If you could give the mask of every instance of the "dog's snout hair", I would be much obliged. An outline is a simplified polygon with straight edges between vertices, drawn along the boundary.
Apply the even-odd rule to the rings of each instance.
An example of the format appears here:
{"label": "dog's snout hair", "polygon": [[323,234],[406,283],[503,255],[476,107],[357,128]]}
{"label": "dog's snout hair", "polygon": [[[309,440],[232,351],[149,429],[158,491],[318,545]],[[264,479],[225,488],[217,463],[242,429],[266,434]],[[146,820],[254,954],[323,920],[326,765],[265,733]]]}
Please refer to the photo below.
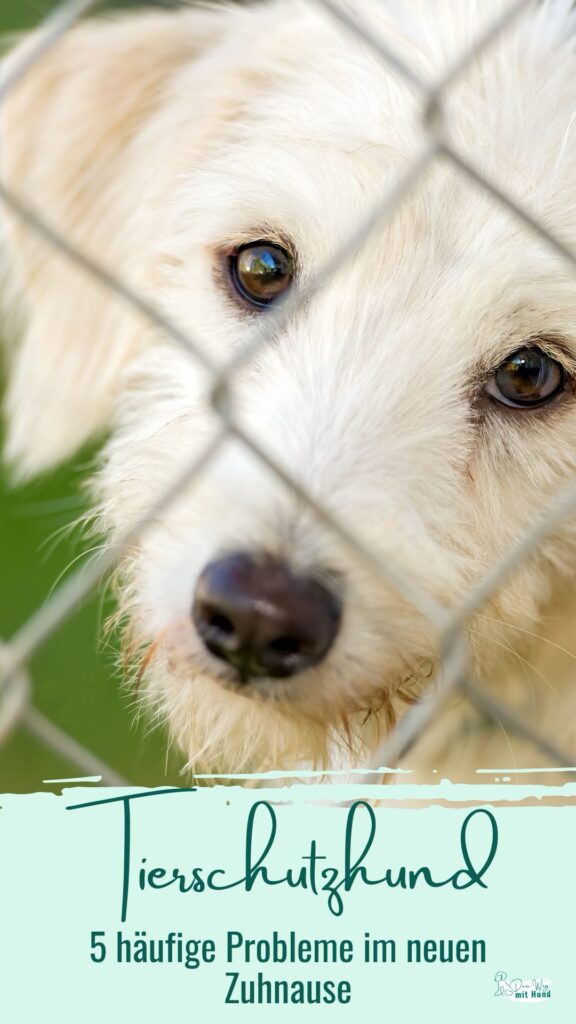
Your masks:
{"label": "dog's snout hair", "polygon": [[[445,160],[436,159],[362,246],[352,246],[344,265],[283,323],[281,333],[236,372],[231,386],[236,427],[201,474],[151,524],[125,559],[118,595],[129,651],[148,703],[167,724],[191,768],[248,769],[365,760],[432,673],[439,655],[435,626],[301,500],[304,492],[374,553],[374,565],[391,558],[440,607],[454,607],[576,471],[576,301],[572,271],[524,225]],[[188,336],[199,340],[212,367],[224,367],[238,355],[272,305],[309,286],[388,190],[394,189],[425,148],[418,100],[403,78],[306,0],[273,0],[253,6],[200,8],[90,20],[59,41],[11,91],[2,111],[1,177],[32,201],[40,194],[56,227],[105,265],[116,267]],[[211,403],[209,375],[178,346],[6,213],[1,228],[10,304],[20,309],[20,335],[10,351],[6,456],[22,477],[59,463],[99,430],[109,432],[93,485],[100,527],[114,541],[142,518],[221,427]],[[570,0],[537,1],[455,80],[446,99],[446,130],[463,157],[538,214],[548,229],[576,251],[576,17]],[[481,680],[566,739],[576,711],[572,627],[576,598],[576,531],[571,520],[556,530],[468,625],[475,672]],[[413,0],[409,5],[361,0],[354,12],[427,81],[435,82],[506,8],[505,0]],[[493,739],[476,713],[454,706],[420,749],[421,762],[459,774],[486,757]],[[242,443],[243,435],[257,442],[261,458]]]}

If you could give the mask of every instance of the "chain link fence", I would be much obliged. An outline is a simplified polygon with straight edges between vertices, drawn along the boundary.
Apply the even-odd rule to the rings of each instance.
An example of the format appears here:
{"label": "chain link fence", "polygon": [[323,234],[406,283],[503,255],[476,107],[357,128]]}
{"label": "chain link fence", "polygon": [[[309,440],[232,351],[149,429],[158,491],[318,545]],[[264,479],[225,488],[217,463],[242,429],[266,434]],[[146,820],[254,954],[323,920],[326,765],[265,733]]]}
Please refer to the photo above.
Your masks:
{"label": "chain link fence", "polygon": [[[560,748],[554,738],[541,732],[472,677],[466,628],[469,619],[531,554],[576,510],[576,479],[562,492],[503,559],[491,567],[456,609],[441,606],[392,560],[377,561],[368,547],[267,455],[256,439],[248,435],[234,417],[234,375],[273,339],[281,339],[285,323],[320,290],[345,263],[393,214],[435,162],[444,161],[502,206],[568,264],[576,274],[576,256],[523,205],[477,169],[451,142],[444,101],[468,68],[505,33],[514,31],[514,23],[535,0],[512,1],[501,18],[487,29],[438,81],[429,81],[364,24],[350,5],[334,0],[308,0],[347,29],[355,45],[369,47],[384,64],[404,79],[420,98],[422,131],[428,144],[392,190],[383,195],[375,207],[305,289],[293,289],[285,303],[269,311],[225,369],[216,368],[201,343],[184,332],[121,275],[117,267],[103,266],[58,231],[58,225],[0,180],[0,200],[58,252],[115,293],[212,374],[212,403],[221,420],[221,430],[201,454],[157,501],[139,525],[68,578],[29,620],[0,647],[0,744],[19,721],[45,743],[90,775],[100,775],[106,784],[122,784],[124,780],[33,706],[28,671],[30,659],[90,595],[114,566],[120,554],[134,542],[154,519],[199,475],[229,437],[237,438],[294,494],[379,578],[398,591],[433,623],[440,637],[441,665],[425,692],[407,711],[376,752],[366,772],[398,762],[421,737],[451,694],[459,692],[474,706],[538,748],[550,764],[566,767],[576,765],[576,754]],[[97,6],[97,0],[72,0],[57,6],[44,23],[33,47],[0,83],[0,103],[45,52],[84,15]]]}

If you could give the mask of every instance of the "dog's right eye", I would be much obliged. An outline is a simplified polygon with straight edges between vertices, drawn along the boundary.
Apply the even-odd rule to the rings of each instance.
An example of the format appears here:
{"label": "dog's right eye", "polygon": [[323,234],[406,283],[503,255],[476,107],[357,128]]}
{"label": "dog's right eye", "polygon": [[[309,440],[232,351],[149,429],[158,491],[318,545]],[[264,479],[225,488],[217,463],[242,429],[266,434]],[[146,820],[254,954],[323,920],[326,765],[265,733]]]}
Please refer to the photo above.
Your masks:
{"label": "dog's right eye", "polygon": [[486,393],[498,403],[517,409],[534,409],[549,403],[564,390],[566,382],[566,372],[560,363],[538,347],[527,345],[511,354],[495,371],[485,387]]}
{"label": "dog's right eye", "polygon": [[247,243],[240,247],[229,256],[230,278],[238,295],[256,308],[264,308],[286,293],[292,282],[294,275],[294,260],[288,251],[275,243],[263,241]]}

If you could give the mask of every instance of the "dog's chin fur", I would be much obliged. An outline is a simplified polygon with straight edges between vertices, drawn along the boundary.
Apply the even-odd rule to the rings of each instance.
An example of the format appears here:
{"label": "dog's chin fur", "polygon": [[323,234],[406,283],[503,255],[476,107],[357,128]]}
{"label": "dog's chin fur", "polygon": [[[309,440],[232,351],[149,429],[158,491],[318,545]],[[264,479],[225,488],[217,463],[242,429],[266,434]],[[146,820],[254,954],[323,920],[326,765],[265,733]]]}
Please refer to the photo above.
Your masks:
{"label": "dog's chin fur", "polygon": [[147,709],[151,705],[160,720],[169,723],[171,733],[180,750],[188,754],[185,769],[195,772],[259,772],[280,767],[319,769],[365,763],[375,740],[394,720],[388,693],[383,696],[385,707],[372,713],[350,709],[337,716],[332,708],[325,717],[316,709],[292,701],[270,700],[258,690],[249,695],[224,688],[209,674],[184,669],[181,673],[160,657],[154,667],[154,674],[149,676],[145,698]]}
{"label": "dog's chin fur", "polygon": [[380,677],[360,682],[354,676],[354,685],[332,693],[323,684],[321,673],[308,672],[299,690],[291,680],[266,679],[243,683],[217,666],[208,667],[188,656],[175,637],[143,645],[139,656],[135,656],[134,646],[129,643],[125,662],[131,666],[129,673],[130,689],[138,693],[143,710],[156,722],[169,724],[170,732],[179,749],[187,755],[184,771],[205,772],[259,772],[281,767],[292,769],[305,766],[316,770],[353,764],[367,764],[374,746],[395,724],[399,709],[410,703],[420,694],[422,685],[431,677],[432,665],[418,665],[413,674],[402,679]]}
{"label": "dog's chin fur", "polygon": [[[573,382],[562,398],[536,413],[514,413],[483,396],[483,386],[501,361],[534,338],[576,378],[576,293],[572,269],[522,224],[447,162],[437,161],[333,279],[234,380],[234,411],[242,430],[361,542],[368,559],[345,543],[239,442],[231,439],[129,548],[118,579],[119,614],[126,627],[126,655],[145,705],[168,727],[190,770],[231,770],[364,764],[397,718],[427,684],[439,663],[438,637],[428,618],[376,570],[391,560],[440,605],[455,607],[576,473],[576,404]],[[13,88],[0,114],[2,178],[71,242],[130,282],[222,365],[244,346],[257,316],[236,299],[227,276],[226,254],[245,242],[265,238],[294,246],[304,287],[423,151],[422,114],[412,88],[311,3],[271,0],[264,4],[139,13],[86,22],[55,44]],[[220,428],[209,399],[210,381],[194,357],[6,211],[0,225],[8,310],[15,315],[7,398],[7,458],[21,478],[58,464],[98,431],[110,432],[93,485],[99,525],[114,544],[141,520]],[[576,251],[576,16],[569,0],[537,2],[458,78],[446,102],[447,129],[457,149]],[[291,680],[239,683],[201,647],[190,613],[196,582],[209,561],[237,550],[287,559],[296,571],[341,581],[343,619],[335,644],[323,663]],[[576,605],[576,524],[572,518],[547,539],[468,625],[472,673],[511,705],[567,745],[576,739],[573,624]],[[435,81],[508,6],[504,0],[411,0],[410,4],[360,0],[352,10],[423,76]],[[410,756],[412,762],[466,776],[475,767],[500,759],[537,760],[458,697]],[[8,74],[32,43],[26,39],[3,64]]]}

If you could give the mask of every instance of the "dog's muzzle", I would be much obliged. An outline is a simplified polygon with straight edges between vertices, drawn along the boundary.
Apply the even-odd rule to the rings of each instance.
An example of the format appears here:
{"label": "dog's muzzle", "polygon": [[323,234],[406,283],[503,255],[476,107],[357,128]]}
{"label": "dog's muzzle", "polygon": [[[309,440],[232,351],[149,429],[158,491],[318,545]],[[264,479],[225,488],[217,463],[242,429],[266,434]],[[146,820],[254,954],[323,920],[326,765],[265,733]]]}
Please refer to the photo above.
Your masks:
{"label": "dog's muzzle", "polygon": [[213,562],[204,569],[198,581],[193,607],[193,617],[196,628],[205,646],[212,654],[234,666],[242,683],[261,677],[286,678],[300,673],[322,661],[332,646],[340,626],[342,612],[341,601],[327,586],[310,576],[295,574],[285,562],[268,557],[257,557],[238,552]]}

